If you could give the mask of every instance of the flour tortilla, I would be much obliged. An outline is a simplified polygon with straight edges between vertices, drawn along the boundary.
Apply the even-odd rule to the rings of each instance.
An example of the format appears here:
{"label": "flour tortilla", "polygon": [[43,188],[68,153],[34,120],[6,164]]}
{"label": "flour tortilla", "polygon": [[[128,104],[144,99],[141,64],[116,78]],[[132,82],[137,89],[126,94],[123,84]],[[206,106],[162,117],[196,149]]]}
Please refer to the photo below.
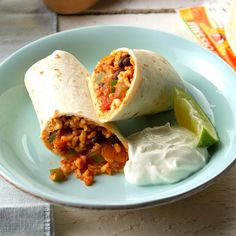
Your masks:
{"label": "flour tortilla", "polygon": [[96,117],[89,92],[86,78],[90,75],[85,67],[71,54],[67,52],[57,50],[47,57],[37,62],[29,68],[25,75],[25,85],[30,96],[40,124],[41,130],[41,137],[45,145],[49,148],[48,142],[43,134],[50,120],[56,117],[64,116],[72,116],[72,115],[87,119],[94,122],[98,125],[106,128],[114,133],[127,149],[127,143],[125,139],[116,128],[113,124],[101,124]]}
{"label": "flour tortilla", "polygon": [[138,49],[119,48],[121,49],[114,50],[111,54],[115,53],[118,51],[125,51],[129,53],[134,60],[135,64],[134,77],[124,99],[118,108],[111,106],[111,110],[104,112],[101,111],[96,96],[96,91],[95,86],[99,75],[94,72],[89,80],[89,87],[94,106],[98,119],[102,122],[107,122],[126,119],[143,115],[156,113],[169,110],[173,108],[173,91],[174,87],[185,88],[182,81],[177,73],[166,59],[159,55],[151,51]]}

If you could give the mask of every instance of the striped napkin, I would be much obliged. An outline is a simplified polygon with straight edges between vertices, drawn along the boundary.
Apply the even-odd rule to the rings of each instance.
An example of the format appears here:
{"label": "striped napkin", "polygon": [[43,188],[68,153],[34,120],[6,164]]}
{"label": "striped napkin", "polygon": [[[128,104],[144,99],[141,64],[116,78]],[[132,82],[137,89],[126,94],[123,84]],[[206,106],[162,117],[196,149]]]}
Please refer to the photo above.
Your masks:
{"label": "striped napkin", "polygon": [[[0,5],[0,63],[8,56],[15,51],[26,44],[43,36],[56,32],[56,18],[55,14],[48,11],[41,1],[37,0],[1,0]],[[50,204],[26,194],[12,186],[0,177],[0,235],[8,236],[9,235],[16,235],[20,236],[31,235],[37,236],[41,235],[48,236],[54,235],[53,215],[52,208]]]}

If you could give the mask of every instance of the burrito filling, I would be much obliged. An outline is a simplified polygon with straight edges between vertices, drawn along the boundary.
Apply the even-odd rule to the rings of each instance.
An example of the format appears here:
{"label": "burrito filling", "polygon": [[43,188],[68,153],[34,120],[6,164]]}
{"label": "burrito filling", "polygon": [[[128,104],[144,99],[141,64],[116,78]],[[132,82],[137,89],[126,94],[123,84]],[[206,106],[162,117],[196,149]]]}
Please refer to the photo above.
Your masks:
{"label": "burrito filling", "polygon": [[127,151],[119,139],[112,132],[105,128],[97,125],[93,122],[86,119],[73,116],[61,116],[51,120],[43,133],[42,138],[53,152],[63,157],[60,163],[60,168],[50,170],[51,175],[50,176],[53,181],[62,181],[66,180],[68,175],[73,172],[75,173],[76,177],[84,181],[86,185],[91,185],[95,175],[104,174],[110,175],[114,172],[118,172],[122,170],[128,158]]}
{"label": "burrito filling", "polygon": [[107,56],[100,61],[96,67],[94,71],[96,75],[96,86],[95,84],[96,94],[99,106],[102,112],[106,112],[112,109],[115,109],[120,106],[131,84],[133,78],[134,72],[134,61],[132,57],[127,52],[123,51],[119,51]]}

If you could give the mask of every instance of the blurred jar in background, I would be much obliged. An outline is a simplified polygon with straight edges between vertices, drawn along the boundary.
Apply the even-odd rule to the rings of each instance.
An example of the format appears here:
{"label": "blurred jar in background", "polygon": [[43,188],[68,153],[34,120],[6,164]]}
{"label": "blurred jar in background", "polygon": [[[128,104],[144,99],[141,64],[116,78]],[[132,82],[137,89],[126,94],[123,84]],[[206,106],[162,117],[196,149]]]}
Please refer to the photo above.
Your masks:
{"label": "blurred jar in background", "polygon": [[43,1],[48,8],[53,11],[57,13],[64,14],[72,14],[79,13],[93,6],[97,1],[98,0],[43,0]]}

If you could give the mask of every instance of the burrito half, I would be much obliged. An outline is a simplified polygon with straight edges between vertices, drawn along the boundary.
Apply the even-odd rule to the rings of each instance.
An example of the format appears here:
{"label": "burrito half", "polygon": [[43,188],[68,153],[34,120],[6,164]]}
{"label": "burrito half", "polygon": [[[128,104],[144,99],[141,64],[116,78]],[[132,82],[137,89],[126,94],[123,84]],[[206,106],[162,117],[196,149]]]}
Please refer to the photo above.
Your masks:
{"label": "burrito half", "polygon": [[95,68],[91,78],[89,80],[89,88],[97,116],[101,122],[115,121],[148,114],[152,114],[172,109],[173,105],[173,88],[178,87],[183,88],[183,82],[168,61],[161,56],[151,51],[136,49],[133,50],[125,48],[121,48],[110,52],[112,53],[99,61]]}
{"label": "burrito half", "polygon": [[54,153],[62,157],[60,168],[51,170],[51,179],[58,181],[63,181],[70,173],[75,172],[76,177],[81,179],[88,185],[92,184],[94,176],[100,174],[105,173],[110,175],[113,172],[117,172],[122,170],[128,157],[127,152],[127,143],[125,139],[113,125],[100,123],[97,119],[94,112],[86,80],[89,74],[85,67],[72,55],[66,52],[57,50],[47,57],[41,60],[28,69],[25,75],[25,84],[38,117],[41,129],[41,138],[46,147]]}

